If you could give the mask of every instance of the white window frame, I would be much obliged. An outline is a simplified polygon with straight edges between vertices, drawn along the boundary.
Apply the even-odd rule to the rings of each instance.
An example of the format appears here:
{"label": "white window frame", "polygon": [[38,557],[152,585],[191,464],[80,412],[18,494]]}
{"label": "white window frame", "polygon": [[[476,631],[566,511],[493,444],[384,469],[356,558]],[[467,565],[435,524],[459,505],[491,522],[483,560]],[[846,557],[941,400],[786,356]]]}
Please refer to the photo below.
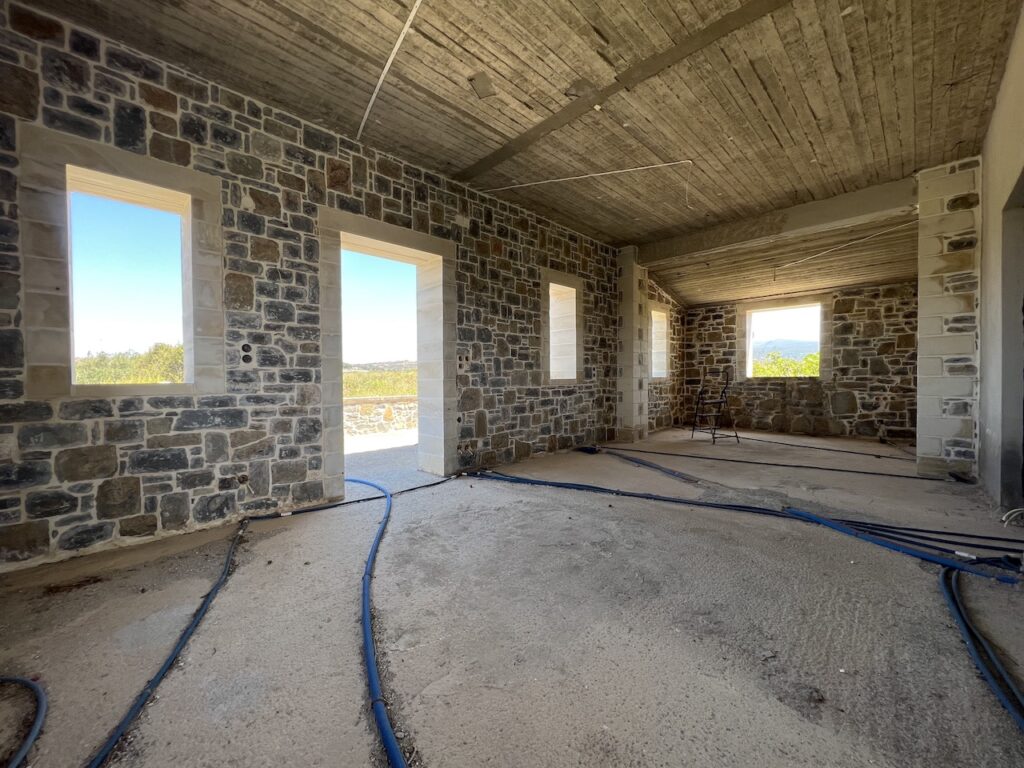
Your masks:
{"label": "white window frame", "polygon": [[180,287],[183,319],[184,382],[171,385],[111,384],[79,385],[74,380],[74,295],[72,237],[68,238],[69,289],[72,381],[72,394],[103,394],[113,387],[125,386],[133,388],[159,386],[161,392],[167,392],[167,386],[192,386],[195,379],[193,332],[192,292],[188,288],[192,283],[191,242],[191,225],[192,203],[191,196],[185,193],[73,165],[66,165],[68,205],[68,231],[73,237],[73,224],[70,196],[74,193],[81,193],[177,215],[181,222],[181,267],[182,283]]}
{"label": "white window frame", "polygon": [[[779,299],[737,305],[737,360],[736,369],[738,381],[785,381],[830,380],[832,375],[831,344],[832,310],[833,297],[830,293]],[[820,309],[819,344],[819,372],[817,376],[799,377],[776,377],[754,376],[752,372],[753,358],[752,349],[751,316],[757,313],[767,311],[799,308],[818,305]]]}
{"label": "white window frame", "polygon": [[[19,125],[19,155],[21,162],[18,197],[23,265],[23,294],[27,398],[52,399],[76,396],[110,397],[182,394],[216,394],[225,391],[223,240],[221,182],[218,177],[33,124]],[[134,189],[150,197],[151,202],[130,201],[151,206],[160,196],[145,188],[156,187],[188,196],[190,205],[183,218],[183,254],[187,254],[188,274],[184,274],[185,320],[192,332],[185,334],[186,351],[191,344],[192,382],[163,384],[72,385],[70,237],[68,166],[75,166],[72,178],[86,183],[90,172],[96,172],[93,182],[103,188],[102,174],[140,184]],[[103,196],[116,192],[107,184]]]}
{"label": "white window frame", "polygon": [[[661,303],[649,302],[649,357],[650,363],[649,378],[653,381],[666,381],[671,375],[672,344],[671,333],[671,319],[672,315],[670,307]],[[656,369],[656,358],[657,352],[655,345],[656,314],[663,315],[665,327],[664,364],[664,372],[659,374]]]}
{"label": "white window frame", "polygon": [[[584,379],[584,283],[581,277],[548,269],[542,269],[541,292],[541,311],[542,329],[541,348],[543,377],[545,384],[556,386],[566,386],[581,383]],[[551,346],[550,293],[552,285],[573,289],[575,293],[575,376],[571,378],[553,377],[551,365]]]}

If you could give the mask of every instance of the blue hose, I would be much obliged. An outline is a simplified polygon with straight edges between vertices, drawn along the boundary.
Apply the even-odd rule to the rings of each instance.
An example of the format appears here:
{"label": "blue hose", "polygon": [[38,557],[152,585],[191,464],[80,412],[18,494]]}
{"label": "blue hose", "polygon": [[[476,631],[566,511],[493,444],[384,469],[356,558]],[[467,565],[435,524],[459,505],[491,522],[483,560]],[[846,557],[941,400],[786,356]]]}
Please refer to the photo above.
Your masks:
{"label": "blue hose", "polygon": [[[942,547],[932,542],[952,544],[965,548],[971,547],[993,551],[1018,553],[1024,548],[1024,541],[1002,537],[983,536],[936,531],[931,529],[909,528],[841,518],[838,522],[861,531],[875,534],[879,537],[946,554],[956,555],[958,551]],[[654,470],[660,473],[688,482],[699,482],[701,479],[677,471],[654,462],[620,453],[613,449],[583,448],[583,452],[593,454],[604,452],[629,463]],[[1018,544],[1019,548],[1014,549],[975,542],[965,542],[954,539],[932,537],[921,532],[942,534],[963,538],[1004,541]],[[1000,562],[995,564],[998,567],[1015,571],[1019,570],[1013,563]],[[763,507],[762,512],[769,510]]]}
{"label": "blue hose", "polygon": [[912,556],[922,560],[950,568],[993,579],[1008,584],[1016,584],[1019,580],[1015,577],[1002,574],[993,574],[979,568],[939,555],[935,555],[917,548],[908,547],[881,537],[852,528],[840,522],[788,506],[784,511],[796,518],[821,525],[845,534],[877,545],[895,552]]}
{"label": "blue hose", "polygon": [[[1003,666],[997,655],[984,637],[972,623],[966,613],[959,591],[957,571],[944,567],[939,576],[940,586],[947,605],[961,634],[962,638],[975,665],[1000,703],[1010,715],[1020,730],[1024,731],[1024,698]],[[996,679],[996,674],[1002,679],[1003,686]],[[983,653],[987,656],[990,664],[986,664]]]}
{"label": "blue hose", "polygon": [[697,507],[745,512],[769,516],[801,520],[820,524],[842,533],[870,542],[899,553],[916,557],[920,559],[1011,584],[1018,584],[1018,579],[1012,576],[990,573],[980,568],[918,549],[909,547],[857,530],[839,522],[791,508],[779,511],[764,507],[710,502],[645,493],[626,491],[585,484],[538,480],[509,475],[492,470],[486,473],[475,473],[476,477],[495,479],[513,483],[562,488],[566,489],[679,504]]}
{"label": "blue hose", "polygon": [[104,764],[127,730],[137,717],[171,668],[205,616],[211,604],[230,574],[234,553],[245,531],[248,521],[243,520],[231,541],[220,575],[195,612],[191,620],[181,633],[172,650],[161,665],[157,672],[137,696],[125,714],[108,736],[106,740],[87,762],[87,768],[98,768]]}
{"label": "blue hose", "polygon": [[[375,700],[380,699],[380,687],[371,634],[369,634],[369,592],[367,572],[371,570],[378,546],[388,519],[392,503],[392,496],[442,484],[452,479],[448,477],[440,480],[405,489],[394,494],[371,482],[349,478],[353,482],[369,486],[381,491],[383,495],[339,503],[331,503],[316,505],[286,512],[274,512],[250,517],[242,521],[229,547],[220,576],[205,597],[190,622],[181,633],[176,644],[157,672],[138,695],[129,709],[102,745],[90,759],[86,768],[98,768],[104,764],[116,746],[164,678],[198,627],[213,601],[230,574],[234,553],[249,522],[266,520],[332,509],[352,504],[357,504],[383,498],[387,499],[386,513],[373,544],[364,574],[363,607],[364,643],[369,636],[368,655],[368,675],[370,679],[371,694]],[[382,727],[382,739],[393,766],[406,766],[395,742],[395,747],[400,763],[395,761],[387,744],[386,737]],[[382,711],[392,742],[394,737],[387,719],[387,713]],[[374,710],[379,726],[381,716],[375,704]],[[377,694],[373,693],[375,679]]]}
{"label": "blue hose", "polygon": [[7,768],[19,768],[22,764],[38,737],[45,721],[48,709],[48,699],[44,689],[35,681],[25,678],[13,676],[0,676],[0,684],[8,684],[19,685],[28,689],[33,693],[36,701],[36,711],[33,723],[18,749],[7,764]]}
{"label": "blue hose", "polygon": [[383,695],[378,666],[372,628],[372,613],[371,584],[376,556],[390,518],[392,506],[392,494],[382,486],[370,481],[346,477],[347,481],[364,485],[380,491],[386,499],[385,511],[370,548],[366,561],[362,578],[362,624],[364,652],[371,705],[384,749],[391,768],[406,768],[406,761],[391,725]]}

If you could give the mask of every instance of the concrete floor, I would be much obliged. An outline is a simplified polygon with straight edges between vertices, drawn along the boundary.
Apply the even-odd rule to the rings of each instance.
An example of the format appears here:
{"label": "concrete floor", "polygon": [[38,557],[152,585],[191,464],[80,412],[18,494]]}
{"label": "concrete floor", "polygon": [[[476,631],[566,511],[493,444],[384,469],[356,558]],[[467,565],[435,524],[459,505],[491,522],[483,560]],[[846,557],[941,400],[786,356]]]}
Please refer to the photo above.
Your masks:
{"label": "concrete floor", "polygon": [[[424,766],[943,766],[1024,764],[1024,741],[975,672],[940,597],[934,568],[819,528],[754,516],[464,478],[400,497],[377,564],[375,598],[388,691],[403,738]],[[238,566],[183,656],[139,721],[117,762],[134,766],[381,765],[368,713],[359,641],[358,602],[360,570],[383,504],[368,502],[339,510],[252,525],[238,556]],[[31,763],[37,767],[81,764],[150,676],[216,575],[232,529],[223,529],[12,574],[0,587],[0,671],[40,676],[50,693],[52,713]],[[690,497],[778,503],[786,495],[805,508],[981,532],[1004,532],[976,487],[646,455],[707,481],[689,485],[611,457],[569,453],[535,459],[511,468],[514,473]],[[864,442],[761,437],[885,453],[885,459],[754,443],[712,445],[671,430],[651,437],[644,447],[716,456],[913,473],[896,450]],[[970,577],[965,594],[975,619],[1011,659],[1011,671],[1024,678],[1023,592]],[[400,454],[349,456],[348,473],[406,488],[423,478]],[[20,694],[6,691],[0,700],[1,743],[30,708]]]}

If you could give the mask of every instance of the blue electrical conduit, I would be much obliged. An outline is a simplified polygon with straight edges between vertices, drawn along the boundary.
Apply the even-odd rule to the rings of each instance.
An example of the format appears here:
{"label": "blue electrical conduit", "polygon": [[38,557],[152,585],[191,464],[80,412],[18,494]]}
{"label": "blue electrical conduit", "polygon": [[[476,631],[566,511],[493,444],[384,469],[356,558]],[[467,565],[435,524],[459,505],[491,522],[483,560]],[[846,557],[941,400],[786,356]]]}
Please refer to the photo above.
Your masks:
{"label": "blue electrical conduit", "polygon": [[890,550],[915,557],[919,559],[1010,584],[1016,584],[1019,580],[1014,576],[991,573],[981,568],[928,552],[921,548],[904,546],[854,529],[834,521],[792,508],[787,508],[780,512],[769,508],[711,502],[645,493],[627,491],[585,484],[538,480],[510,475],[493,471],[473,473],[476,477],[499,480],[512,483],[562,488],[572,490],[665,502],[707,508],[746,512],[784,518],[795,518],[824,525],[835,530],[878,545]]}
{"label": "blue electrical conduit", "polygon": [[917,541],[942,543],[960,546],[966,546],[993,551],[1018,554],[1024,553],[1024,548],[1020,547],[1014,548],[988,544],[981,542],[965,542],[959,539],[953,539],[921,534],[907,533],[891,528],[878,528],[872,524],[848,520],[839,521],[870,533],[891,538],[898,536],[909,537]]}
{"label": "blue electrical conduit", "polygon": [[7,768],[19,768],[22,764],[39,735],[45,721],[48,709],[48,700],[44,689],[36,682],[26,678],[14,676],[0,676],[0,684],[18,685],[27,689],[34,695],[36,703],[36,710],[32,725],[19,747],[7,764]]}
{"label": "blue electrical conduit", "polygon": [[839,522],[791,507],[785,507],[785,512],[799,519],[818,524],[896,552],[907,554],[938,565],[959,570],[994,579],[1002,583],[1011,584],[1018,584],[1019,578],[1002,574],[992,574],[985,571],[940,555],[934,555],[917,548],[908,547],[872,534],[857,530]]}
{"label": "blue electrical conduit", "polygon": [[[973,660],[993,692],[1021,730],[1024,731],[1024,697],[988,642],[970,621],[959,594],[958,585],[959,572],[966,572],[994,579],[1003,583],[1015,584],[1019,581],[1016,577],[992,574],[948,558],[932,555],[917,547],[929,547],[923,543],[911,548],[853,528],[848,525],[787,506],[779,516],[794,518],[822,525],[893,551],[913,556],[925,561],[941,565],[940,581],[948,606],[956,621]],[[492,472],[487,474],[476,473],[476,476],[524,484],[546,486],[656,500],[707,507],[711,506],[720,508],[725,505],[630,492],[582,484],[535,480]],[[1019,569],[1019,564],[1004,558],[979,558],[978,562],[1000,565],[1011,570]],[[763,514],[775,512],[769,509],[736,505],[735,509]],[[646,461],[659,471],[668,469]],[[995,680],[996,674],[1001,678],[1002,686]],[[979,645],[989,663],[984,661]],[[946,584],[947,574],[952,586]]]}
{"label": "blue electrical conduit", "polygon": [[[837,521],[859,529],[864,529],[881,536],[950,554],[963,554],[974,559],[979,559],[973,554],[931,545],[925,542],[933,542],[954,544],[964,548],[971,547],[1003,552],[1024,552],[1024,541],[1005,537],[984,536],[928,529],[909,528],[849,519],[841,519]],[[586,453],[594,454],[604,452],[629,463],[654,470],[672,477],[682,479],[688,482],[700,482],[700,478],[693,477],[656,463],[618,452],[614,449],[599,449],[591,447],[578,449]],[[966,541],[943,538],[933,538],[920,532],[942,534],[960,539],[974,539],[993,540],[1018,544],[1018,548],[1009,548],[985,544],[978,541]]]}
{"label": "blue electrical conduit", "polygon": [[220,575],[195,612],[191,620],[181,633],[171,652],[165,659],[156,673],[144,687],[132,704],[101,746],[85,764],[90,768],[98,768],[104,764],[127,730],[140,713],[168,672],[192,636],[206,614],[211,604],[230,574],[235,551],[246,529],[248,521],[244,519],[240,524],[230,543]]}
{"label": "blue electrical conduit", "polygon": [[959,532],[953,532],[937,529],[897,526],[874,522],[843,519],[840,522],[854,522],[880,529],[889,529],[904,532],[911,532],[924,534],[947,535],[955,535],[962,538],[974,539],[1018,544],[1024,550],[1024,540],[1008,537],[975,534]]}
{"label": "blue electrical conduit", "polygon": [[382,492],[386,499],[385,510],[368,554],[362,578],[362,622],[364,653],[370,697],[370,702],[384,749],[391,768],[406,768],[406,762],[390,721],[383,695],[373,638],[371,584],[376,556],[389,521],[392,507],[392,494],[382,486],[370,481],[347,477],[347,481],[364,485]]}
{"label": "blue electrical conduit", "polygon": [[616,451],[697,459],[701,460],[743,464],[759,466],[822,471],[904,479],[937,482],[946,482],[944,478],[925,477],[917,475],[907,475],[874,471],[798,464],[767,462],[694,454],[616,447],[599,449],[610,452]]}
{"label": "blue electrical conduit", "polygon": [[[250,521],[261,521],[321,511],[383,499],[387,499],[387,511],[371,550],[371,556],[375,557],[377,548],[389,515],[393,496],[440,485],[454,478],[447,477],[437,481],[416,486],[392,493],[380,486],[367,481],[350,478],[345,480],[369,486],[381,491],[381,495],[341,502],[317,505],[284,512],[274,512],[247,518],[241,521],[229,547],[220,575],[179,637],[174,647],[157,672],[138,695],[129,709],[102,745],[86,763],[87,768],[98,768],[106,763],[115,747],[162,681],[198,627],[213,601],[230,574],[234,553]],[[379,688],[379,676],[375,664],[367,667],[377,679]],[[406,766],[404,762],[391,764],[397,768]],[[368,624],[366,609],[364,604],[364,623]],[[372,562],[368,559],[367,568],[372,568]],[[34,731],[33,742],[38,735],[38,731]],[[364,642],[367,633],[364,629]]]}
{"label": "blue electrical conduit", "polygon": [[1020,730],[1024,732],[1024,697],[1011,676],[1005,668],[996,652],[970,619],[965,609],[959,589],[959,573],[954,569],[943,568],[939,575],[940,587],[950,612],[961,634],[962,638],[975,665],[1000,703],[1010,715]]}

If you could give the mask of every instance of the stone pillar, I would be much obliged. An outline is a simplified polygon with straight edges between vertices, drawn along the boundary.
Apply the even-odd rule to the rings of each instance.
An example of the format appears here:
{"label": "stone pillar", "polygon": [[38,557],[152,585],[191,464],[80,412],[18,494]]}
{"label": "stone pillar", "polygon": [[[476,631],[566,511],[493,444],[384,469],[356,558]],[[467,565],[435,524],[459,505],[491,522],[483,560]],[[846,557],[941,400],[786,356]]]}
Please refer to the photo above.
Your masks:
{"label": "stone pillar", "polygon": [[919,175],[919,223],[918,268],[919,302],[918,358],[917,463],[920,474],[939,475],[951,470],[974,475],[977,468],[978,436],[977,430],[978,364],[979,263],[981,164],[977,157],[922,171]]}
{"label": "stone pillar", "polygon": [[618,256],[619,327],[618,331],[616,440],[631,442],[643,439],[646,435],[648,427],[648,348],[649,320],[646,269],[637,264],[637,249],[634,245],[619,249]]}

